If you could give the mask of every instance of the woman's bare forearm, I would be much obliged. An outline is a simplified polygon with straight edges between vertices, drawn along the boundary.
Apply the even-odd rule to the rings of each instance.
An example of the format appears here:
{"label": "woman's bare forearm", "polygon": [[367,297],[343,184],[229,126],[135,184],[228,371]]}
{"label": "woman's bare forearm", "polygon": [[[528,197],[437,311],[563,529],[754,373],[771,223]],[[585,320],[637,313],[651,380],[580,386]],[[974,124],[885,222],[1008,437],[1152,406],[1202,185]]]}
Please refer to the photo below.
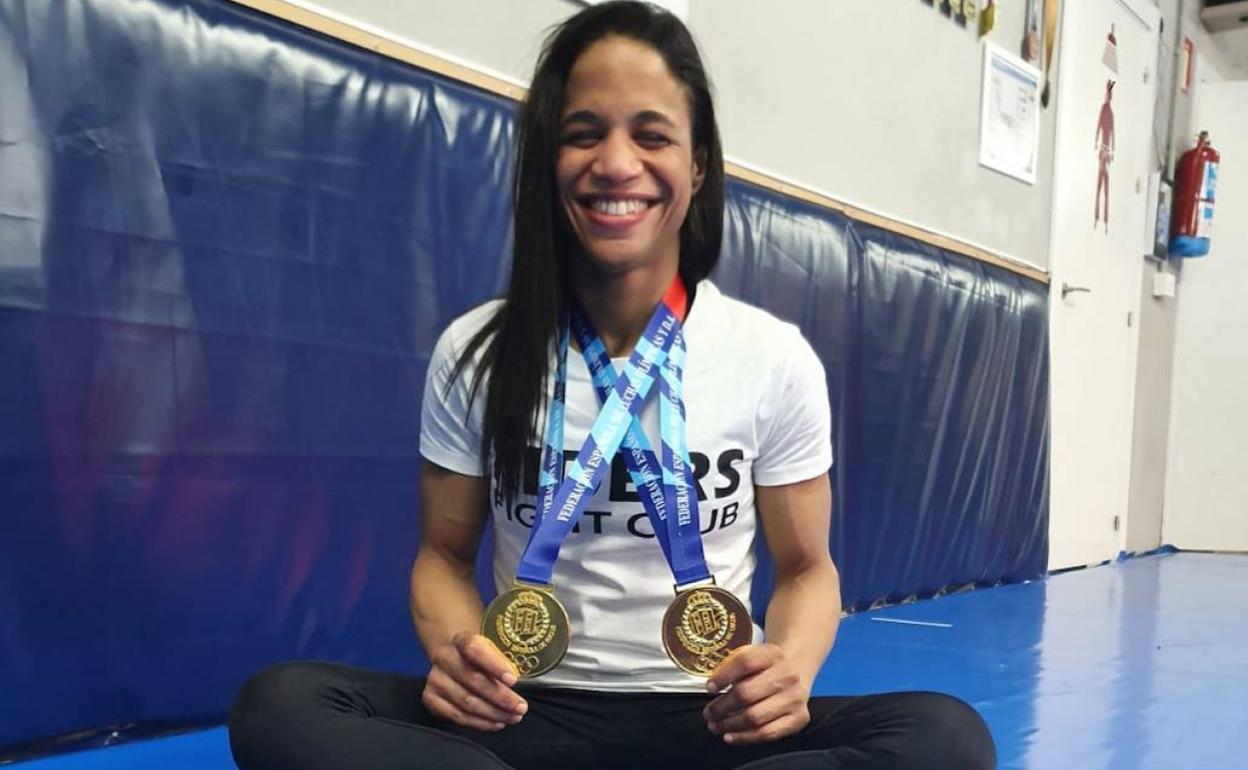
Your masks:
{"label": "woman's bare forearm", "polygon": [[410,605],[415,629],[425,649],[431,651],[448,642],[460,631],[478,632],[484,608],[476,587],[472,564],[463,564],[423,547],[415,560],[411,573]]}
{"label": "woman's bare forearm", "polygon": [[477,632],[484,609],[475,585],[474,566],[481,535],[486,522],[485,484],[480,477],[464,476],[427,462],[422,467],[421,483],[424,518],[422,525],[422,541],[410,574],[410,604],[414,625],[421,642],[430,655],[462,631]]}
{"label": "woman's bare forearm", "polygon": [[788,574],[778,574],[766,616],[766,640],[781,647],[800,673],[806,686],[810,687],[833,645],[841,614],[839,577],[832,561],[828,559],[818,561],[801,570]]}
{"label": "woman's bare forearm", "polygon": [[766,641],[780,646],[809,688],[832,646],[841,615],[839,575],[828,550],[831,503],[830,479],[824,475],[804,481],[779,487],[756,487],[762,528],[777,571],[766,619]]}

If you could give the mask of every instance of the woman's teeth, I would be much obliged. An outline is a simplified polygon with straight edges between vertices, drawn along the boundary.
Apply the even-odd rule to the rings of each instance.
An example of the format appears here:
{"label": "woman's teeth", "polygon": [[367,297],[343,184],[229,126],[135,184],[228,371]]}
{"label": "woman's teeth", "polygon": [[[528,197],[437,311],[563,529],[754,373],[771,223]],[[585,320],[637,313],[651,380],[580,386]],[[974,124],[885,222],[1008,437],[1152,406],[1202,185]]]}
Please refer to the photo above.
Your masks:
{"label": "woman's teeth", "polygon": [[638,213],[647,207],[647,202],[637,199],[619,200],[593,199],[590,206],[597,212],[613,216],[624,216]]}

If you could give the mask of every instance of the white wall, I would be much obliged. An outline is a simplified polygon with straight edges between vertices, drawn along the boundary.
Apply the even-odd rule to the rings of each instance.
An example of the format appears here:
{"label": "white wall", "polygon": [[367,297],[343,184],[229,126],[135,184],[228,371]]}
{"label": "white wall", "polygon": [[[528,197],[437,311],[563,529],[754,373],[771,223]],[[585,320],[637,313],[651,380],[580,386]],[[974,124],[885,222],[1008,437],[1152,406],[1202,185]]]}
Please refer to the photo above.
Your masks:
{"label": "white wall", "polygon": [[570,0],[366,0],[288,0],[294,4],[329,14],[354,25],[427,51],[517,84],[527,86],[546,30],[583,6]]}
{"label": "white wall", "polygon": [[[1152,293],[1156,273],[1176,274],[1180,268],[1177,260],[1163,263],[1140,260],[1141,275],[1138,320],[1139,338],[1132,434],[1131,472],[1126,524],[1122,540],[1122,550],[1137,552],[1150,550],[1161,544],[1174,350],[1176,298],[1154,297]],[[1164,22],[1158,60],[1158,108],[1154,120],[1154,153],[1159,168],[1164,166],[1168,179],[1174,156],[1187,147],[1186,137],[1194,136],[1190,121],[1192,90],[1184,93],[1175,72],[1175,52],[1183,43],[1183,24],[1198,23],[1196,0],[1164,0],[1158,4]],[[1198,80],[1220,79],[1220,75],[1209,66],[1199,67]]]}
{"label": "white wall", "polygon": [[1248,304],[1242,295],[1248,284],[1248,81],[1202,84],[1196,95],[1193,123],[1210,131],[1213,143],[1223,154],[1219,178],[1212,251],[1206,258],[1187,260],[1182,272],[1177,316],[1176,347],[1163,533],[1165,540],[1185,549],[1248,550],[1248,345],[1244,339],[1248,326]]}
{"label": "white wall", "polygon": [[[1163,541],[1162,522],[1167,496],[1167,474],[1178,299],[1151,297],[1152,276],[1158,271],[1181,275],[1183,260],[1171,260],[1163,265],[1142,264],[1144,279],[1140,310],[1140,346],[1134,422],[1132,469],[1125,549],[1138,551],[1151,548]],[[1173,90],[1173,136],[1167,161],[1171,170],[1176,157],[1191,147],[1201,125],[1192,110],[1193,98],[1209,83],[1218,83],[1235,74],[1240,65],[1236,60],[1248,54],[1248,38],[1239,32],[1209,35],[1199,21],[1200,0],[1165,0],[1160,4],[1167,27],[1162,42],[1164,52],[1161,64],[1165,66],[1185,37],[1193,39],[1196,55],[1192,90],[1185,95],[1176,81]],[[1185,288],[1180,278],[1180,294]],[[1158,132],[1164,142],[1164,131]]]}
{"label": "white wall", "polygon": [[1171,153],[1170,162],[1194,144],[1196,128],[1192,123],[1191,106],[1192,98],[1201,83],[1216,82],[1232,79],[1235,75],[1234,62],[1220,44],[1226,38],[1211,35],[1204,29],[1199,16],[1201,0],[1182,0],[1179,27],[1180,34],[1178,44],[1182,45],[1184,38],[1190,38],[1193,42],[1194,49],[1192,94],[1177,94],[1175,105],[1175,134]]}
{"label": "white wall", "polygon": [[[1204,67],[1211,71],[1217,80],[1229,79],[1235,76],[1235,60],[1224,51],[1219,43],[1236,40],[1236,35],[1212,35],[1204,27],[1200,19],[1201,0],[1184,0],[1183,15],[1181,29],[1184,35],[1192,39],[1196,53]],[[1197,77],[1202,74],[1199,66],[1196,71]]]}
{"label": "white wall", "polygon": [[[852,2],[845,0],[690,0],[687,20],[705,54],[716,91],[722,133],[728,158],[871,210],[984,247],[1001,255],[1042,267],[1047,266],[1052,172],[1053,108],[1043,112],[1038,181],[1033,187],[977,166],[981,52],[975,32],[957,26],[932,8],[912,0]],[[527,82],[545,29],[583,6],[571,0],[297,0],[300,4],[332,10],[339,17],[519,83]],[[990,38],[1009,50],[1017,50],[1024,26],[1021,0],[999,2],[997,29]]]}
{"label": "white wall", "polygon": [[[1053,108],[1043,111],[1038,182],[1032,187],[977,165],[981,49],[974,32],[959,27],[933,9],[915,1],[788,0],[761,4],[753,0],[695,0],[691,5],[691,25],[707,57],[719,94],[719,107],[727,152],[733,157],[831,195],[1040,266],[1048,266],[1054,112]],[[1024,30],[1023,2],[998,3],[997,26],[990,39],[1010,51],[1018,49]]]}
{"label": "white wall", "polygon": [[1141,260],[1140,267],[1141,274],[1138,321],[1139,337],[1132,433],[1130,481],[1126,524],[1121,544],[1122,550],[1137,552],[1152,550],[1162,543],[1169,419],[1173,374],[1176,297],[1153,297],[1153,280],[1157,273],[1174,273],[1172,267]]}
{"label": "white wall", "polygon": [[1221,50],[1223,59],[1228,67],[1224,74],[1230,79],[1248,79],[1248,26],[1242,26],[1235,29],[1216,33],[1211,36],[1213,40]]}

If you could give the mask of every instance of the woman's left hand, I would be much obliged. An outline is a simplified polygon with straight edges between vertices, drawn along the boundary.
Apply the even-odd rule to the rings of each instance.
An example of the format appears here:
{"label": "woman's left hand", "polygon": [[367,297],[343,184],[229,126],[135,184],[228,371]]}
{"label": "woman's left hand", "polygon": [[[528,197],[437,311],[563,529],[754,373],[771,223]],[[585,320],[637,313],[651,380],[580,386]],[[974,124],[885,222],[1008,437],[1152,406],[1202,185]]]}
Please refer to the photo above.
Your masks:
{"label": "woman's left hand", "polygon": [[795,734],[804,728],[810,721],[808,702],[810,686],[806,683],[777,644],[756,644],[738,649],[716,668],[709,679],[707,689],[713,693],[722,693],[707,705],[703,713],[710,731],[722,736],[726,743],[740,745],[773,741]]}

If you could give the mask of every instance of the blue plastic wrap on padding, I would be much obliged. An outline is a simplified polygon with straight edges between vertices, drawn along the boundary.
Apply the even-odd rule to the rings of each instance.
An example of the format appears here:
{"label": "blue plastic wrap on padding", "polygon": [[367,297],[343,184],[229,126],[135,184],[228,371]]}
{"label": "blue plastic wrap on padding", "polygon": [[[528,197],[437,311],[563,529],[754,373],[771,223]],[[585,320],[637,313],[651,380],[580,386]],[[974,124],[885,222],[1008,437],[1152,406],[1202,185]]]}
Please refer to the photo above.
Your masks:
{"label": "blue plastic wrap on padding", "polygon": [[[716,277],[723,289],[799,324],[820,355],[828,374],[834,419],[834,507],[831,547],[842,576],[843,602],[851,609],[977,585],[1032,579],[1044,573],[1048,542],[1048,419],[1047,292],[1043,286],[1008,271],[740,183],[730,184],[724,258]],[[766,588],[767,573],[761,572],[755,588]]]}
{"label": "blue plastic wrap on padding", "polygon": [[[426,362],[440,329],[462,310],[502,291],[509,249],[509,182],[514,104],[216,0],[0,0],[0,651],[0,749],[97,726],[217,720],[246,674],[279,658],[328,658],[403,671],[426,665],[407,617],[407,574],[419,540],[419,406]],[[1042,574],[1047,547],[1047,376],[1044,286],[743,183],[730,184],[721,287],[799,323],[826,364],[834,405],[836,508],[832,546],[849,605]]]}

